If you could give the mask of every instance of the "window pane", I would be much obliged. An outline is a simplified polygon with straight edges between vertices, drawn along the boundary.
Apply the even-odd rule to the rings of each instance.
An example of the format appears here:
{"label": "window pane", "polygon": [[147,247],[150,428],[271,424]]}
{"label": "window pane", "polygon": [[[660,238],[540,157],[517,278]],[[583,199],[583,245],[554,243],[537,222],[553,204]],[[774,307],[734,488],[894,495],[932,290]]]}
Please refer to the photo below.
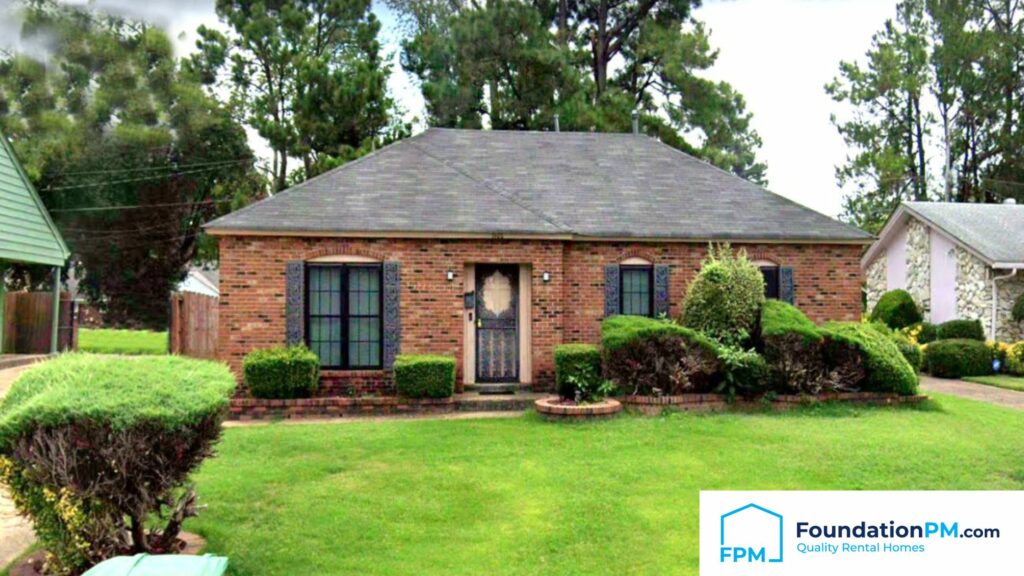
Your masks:
{"label": "window pane", "polygon": [[651,268],[646,268],[622,269],[622,292],[621,297],[623,314],[650,316],[651,312],[650,306],[651,298]]}
{"label": "window pane", "polygon": [[779,299],[779,271],[777,267],[765,267],[761,269],[765,284],[765,296],[768,298]]}

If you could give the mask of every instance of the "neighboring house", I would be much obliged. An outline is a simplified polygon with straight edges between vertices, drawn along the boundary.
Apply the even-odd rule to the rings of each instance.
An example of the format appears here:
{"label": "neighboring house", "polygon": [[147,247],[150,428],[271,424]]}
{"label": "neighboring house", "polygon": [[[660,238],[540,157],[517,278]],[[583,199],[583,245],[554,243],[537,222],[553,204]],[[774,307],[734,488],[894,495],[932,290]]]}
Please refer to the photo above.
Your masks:
{"label": "neighboring house", "polygon": [[18,263],[51,266],[53,271],[53,315],[51,327],[51,352],[57,352],[61,271],[70,254],[67,246],[45,207],[17,159],[11,146],[4,135],[0,132],[0,353],[4,350],[3,341],[5,290],[3,279],[5,263]]}
{"label": "neighboring house", "polygon": [[926,320],[936,323],[958,318],[980,319],[990,339],[1014,341],[1024,338],[1021,324],[1012,321],[1011,309],[1015,300],[1024,290],[1024,207],[1011,202],[1003,204],[908,202],[900,206],[890,218],[877,241],[862,258],[862,266],[866,273],[868,306],[870,310],[886,290],[906,289],[922,309]]}
{"label": "neighboring house", "polygon": [[769,293],[794,302],[816,320],[860,318],[860,254],[873,237],[790,201],[648,137],[625,134],[489,131],[429,129],[210,223],[205,230],[220,238],[220,354],[237,372],[246,353],[258,348],[304,341],[320,356],[326,385],[359,393],[392,391],[389,372],[395,353],[436,353],[457,357],[461,383],[519,382],[548,387],[553,377],[553,347],[559,343],[598,342],[601,319],[613,314],[678,315],[680,303],[711,242],[730,242],[764,267]]}
{"label": "neighboring house", "polygon": [[190,266],[186,276],[176,287],[176,292],[187,292],[199,294],[212,297],[219,297],[219,271],[197,266]]}

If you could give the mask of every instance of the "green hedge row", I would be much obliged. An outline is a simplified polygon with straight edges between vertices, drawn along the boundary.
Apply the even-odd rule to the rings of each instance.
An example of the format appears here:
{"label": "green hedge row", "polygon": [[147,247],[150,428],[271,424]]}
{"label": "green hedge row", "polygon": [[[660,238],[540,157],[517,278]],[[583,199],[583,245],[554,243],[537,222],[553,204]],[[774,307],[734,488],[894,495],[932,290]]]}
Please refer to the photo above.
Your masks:
{"label": "green hedge row", "polygon": [[434,355],[421,355],[409,354],[397,356],[394,365],[394,376],[396,388],[399,394],[412,398],[445,398],[450,397],[455,393],[456,363],[454,358],[448,356]]}
{"label": "green hedge row", "polygon": [[942,378],[960,378],[966,376],[980,376],[992,373],[993,352],[985,343],[974,339],[961,339],[939,340],[931,343],[926,347],[924,364],[927,371],[934,376]]}
{"label": "green hedge row", "polygon": [[243,361],[243,371],[245,383],[252,395],[257,398],[272,399],[283,399],[304,398],[312,396],[319,387],[319,360],[317,355],[302,345],[283,348],[273,348],[256,350],[248,354]]}

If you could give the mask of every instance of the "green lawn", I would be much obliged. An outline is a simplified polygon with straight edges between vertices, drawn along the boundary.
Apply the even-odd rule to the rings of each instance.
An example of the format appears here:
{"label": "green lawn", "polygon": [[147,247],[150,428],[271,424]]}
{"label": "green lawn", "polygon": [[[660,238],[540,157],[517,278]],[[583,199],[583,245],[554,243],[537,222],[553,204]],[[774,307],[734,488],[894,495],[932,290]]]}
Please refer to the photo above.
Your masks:
{"label": "green lawn", "polygon": [[187,526],[209,538],[208,552],[229,555],[232,575],[341,574],[378,575],[698,574],[698,493],[704,489],[1024,489],[1024,416],[1021,412],[941,395],[936,401],[917,408],[876,408],[817,407],[786,414],[674,415],[654,418],[622,417],[614,421],[564,425],[543,422],[533,414],[513,419],[399,421],[296,425],[280,424],[227,430],[217,457],[206,463],[197,478],[201,502],[210,506]]}
{"label": "green lawn", "polygon": [[969,377],[964,377],[963,380],[971,382],[983,384],[1011,390],[1024,391],[1024,377],[1020,377],[1002,374],[998,375]]}
{"label": "green lawn", "polygon": [[160,332],[141,330],[96,329],[79,329],[79,351],[103,354],[128,354],[132,355],[151,354],[166,354],[168,350],[167,332]]}

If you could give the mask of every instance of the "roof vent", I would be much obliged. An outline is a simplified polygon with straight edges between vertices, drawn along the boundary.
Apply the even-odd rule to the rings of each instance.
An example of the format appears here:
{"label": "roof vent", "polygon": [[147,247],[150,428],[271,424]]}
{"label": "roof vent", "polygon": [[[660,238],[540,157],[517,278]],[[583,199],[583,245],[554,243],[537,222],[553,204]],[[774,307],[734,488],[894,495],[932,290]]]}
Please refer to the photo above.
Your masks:
{"label": "roof vent", "polygon": [[632,124],[632,131],[634,135],[639,134],[639,115],[638,111],[634,109],[631,114]]}
{"label": "roof vent", "polygon": [[560,132],[559,118],[559,114],[554,114],[553,118],[554,122],[554,130],[556,133]]}
{"label": "roof vent", "polygon": [[1018,201],[1014,198],[1006,198],[1003,203],[1005,204],[1012,205],[1016,205]]}

